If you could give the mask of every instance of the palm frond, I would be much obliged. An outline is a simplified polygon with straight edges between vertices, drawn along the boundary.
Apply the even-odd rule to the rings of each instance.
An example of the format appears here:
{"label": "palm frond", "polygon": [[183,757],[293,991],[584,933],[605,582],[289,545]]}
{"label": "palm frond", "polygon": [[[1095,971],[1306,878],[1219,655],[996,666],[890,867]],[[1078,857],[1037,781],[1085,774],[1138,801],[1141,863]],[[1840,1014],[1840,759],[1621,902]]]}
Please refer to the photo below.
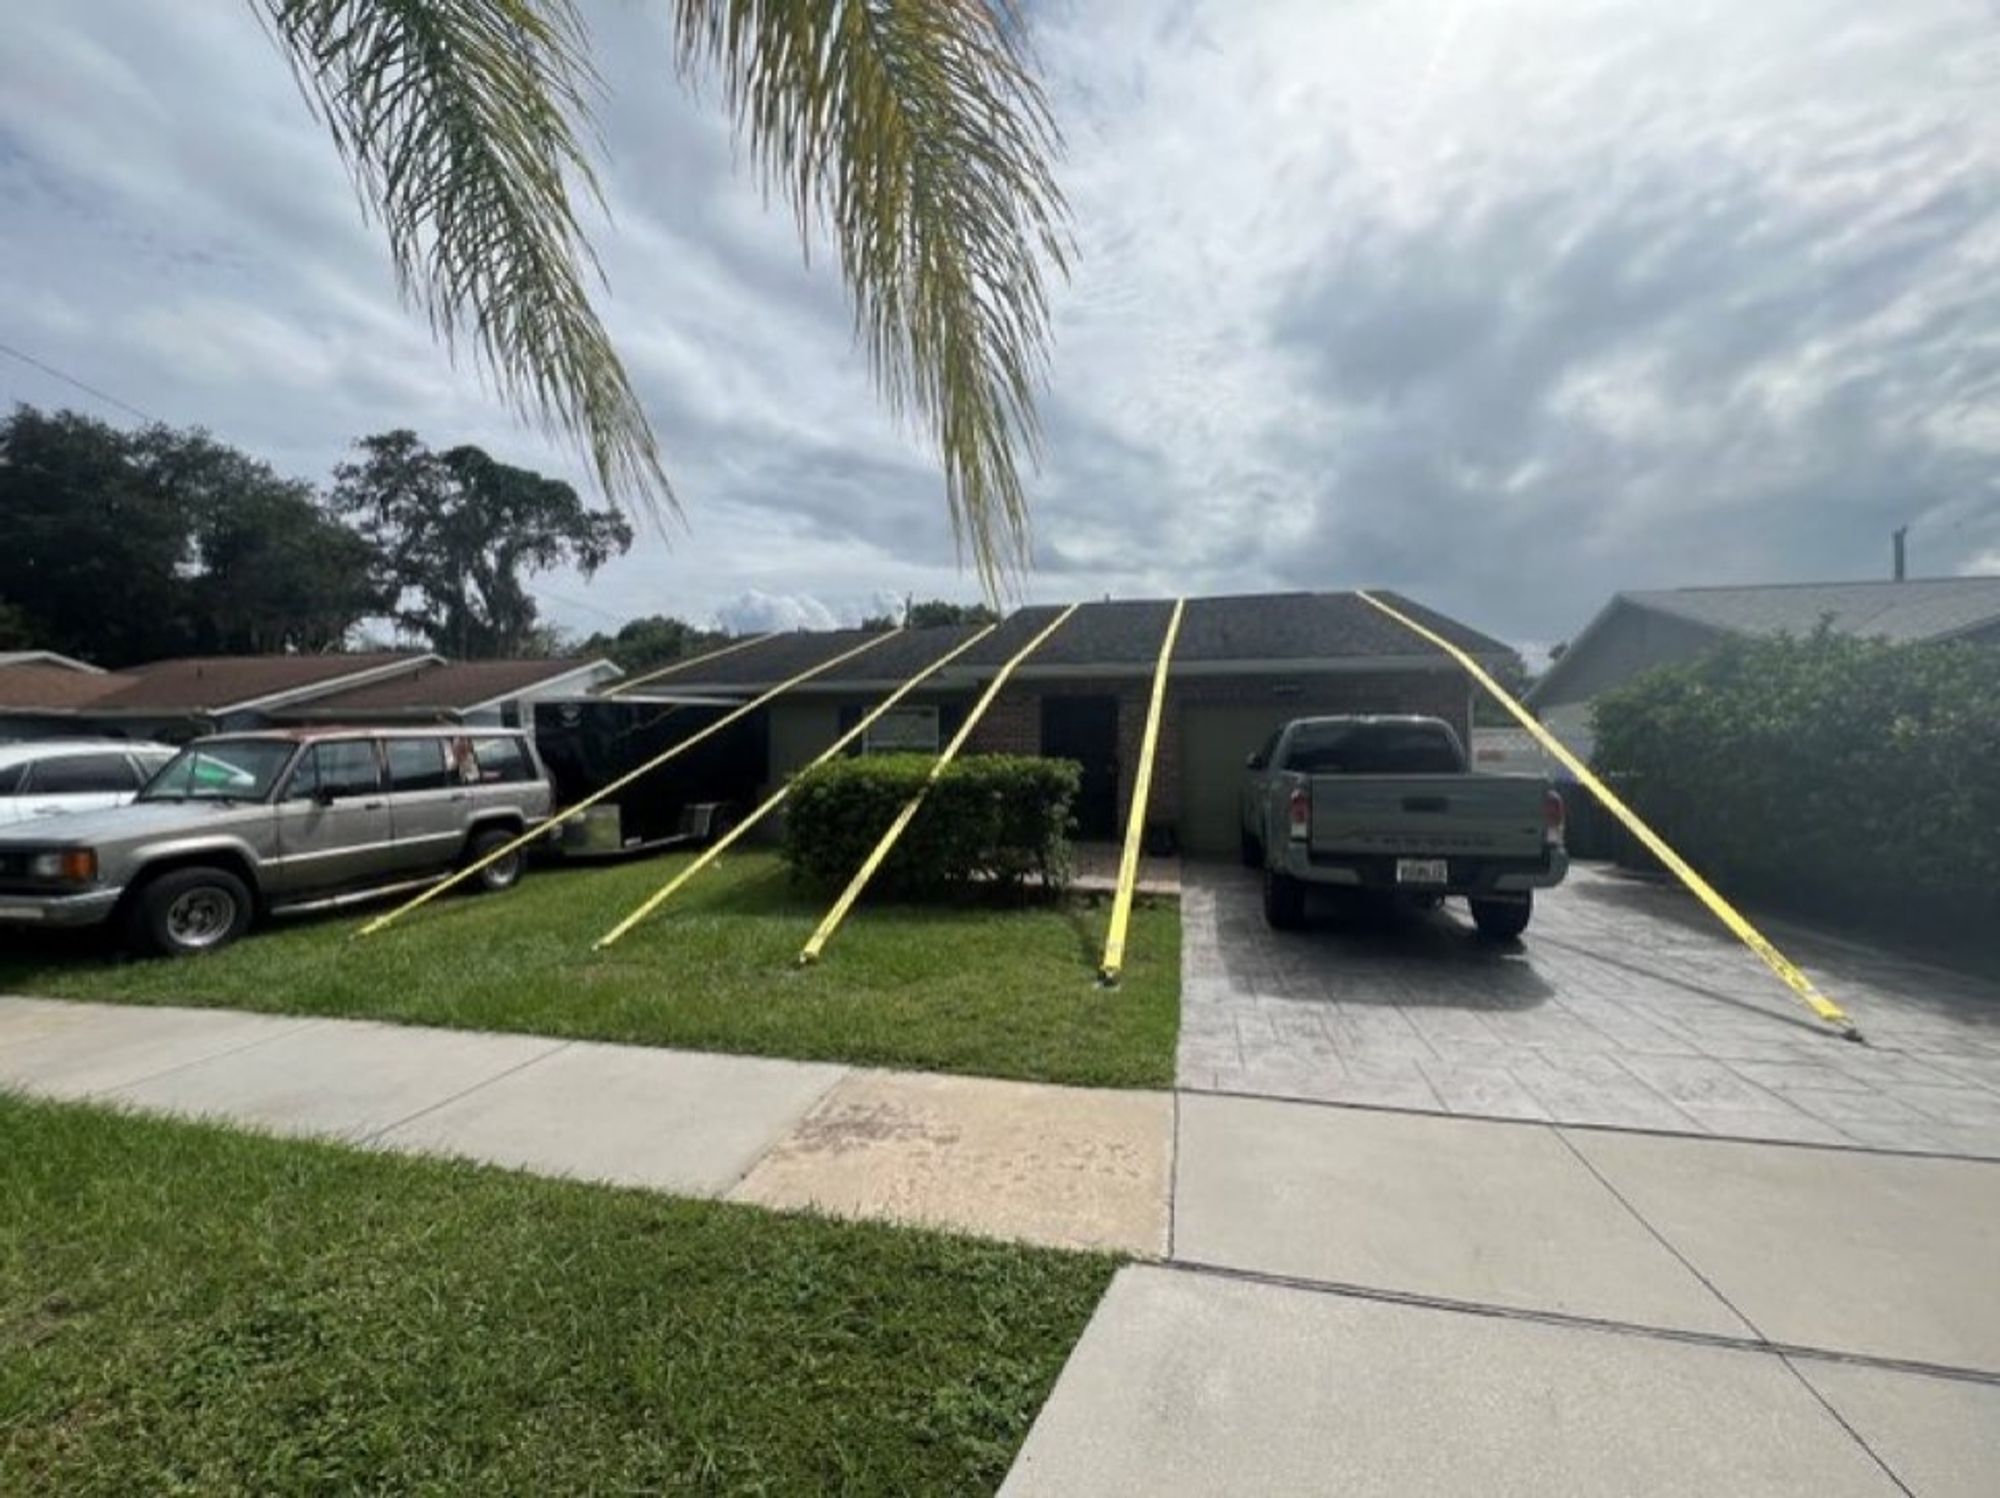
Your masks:
{"label": "palm frond", "polygon": [[597,266],[579,227],[571,192],[598,192],[576,137],[589,123],[588,96],[595,84],[573,0],[259,0],[307,98],[329,126],[365,204],[385,226],[403,295],[422,308],[448,349],[469,335],[479,364],[517,412],[581,444],[608,496],[654,513],[675,507],[649,424],[586,291]]}
{"label": "palm frond", "polygon": [[1027,557],[1028,511],[1018,459],[1040,452],[1034,400],[1047,371],[1048,309],[1044,267],[1066,272],[1067,210],[1050,166],[1062,142],[1025,54],[1024,28],[1011,0],[676,0],[683,71],[713,67],[766,186],[787,196],[806,236],[817,219],[830,227],[875,380],[896,413],[913,416],[939,444],[955,535],[976,563],[989,594]]}

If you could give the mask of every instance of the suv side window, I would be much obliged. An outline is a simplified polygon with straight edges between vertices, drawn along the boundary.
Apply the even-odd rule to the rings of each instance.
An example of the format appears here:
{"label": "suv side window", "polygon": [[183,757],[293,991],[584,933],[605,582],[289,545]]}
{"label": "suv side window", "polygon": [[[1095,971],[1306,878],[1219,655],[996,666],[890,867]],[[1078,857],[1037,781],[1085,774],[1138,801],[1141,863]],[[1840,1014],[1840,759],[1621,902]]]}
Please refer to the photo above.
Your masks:
{"label": "suv side window", "polygon": [[443,740],[436,738],[392,738],[385,740],[391,789],[400,792],[446,789],[456,783],[449,766]]}
{"label": "suv side window", "polygon": [[514,737],[473,738],[472,749],[478,771],[477,780],[483,784],[527,781],[537,778],[523,741]]}
{"label": "suv side window", "polygon": [[129,760],[121,752],[71,755],[39,761],[31,765],[27,783],[32,794],[80,794],[136,791],[139,783],[138,776]]}
{"label": "suv side window", "polygon": [[315,791],[330,792],[335,798],[350,798],[373,793],[380,789],[380,772],[374,743],[369,739],[319,742],[302,760],[293,782],[291,795],[311,794]]}
{"label": "suv side window", "polygon": [[19,792],[25,771],[25,763],[0,768],[0,797],[11,797]]}

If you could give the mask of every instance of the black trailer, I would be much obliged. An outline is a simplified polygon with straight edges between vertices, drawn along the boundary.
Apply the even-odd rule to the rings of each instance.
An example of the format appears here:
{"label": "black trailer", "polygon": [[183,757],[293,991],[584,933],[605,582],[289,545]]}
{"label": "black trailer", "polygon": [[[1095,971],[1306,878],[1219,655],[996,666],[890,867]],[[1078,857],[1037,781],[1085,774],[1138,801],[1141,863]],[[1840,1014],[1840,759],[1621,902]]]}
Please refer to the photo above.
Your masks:
{"label": "black trailer", "polygon": [[[768,719],[761,710],[747,715],[621,788],[562,827],[561,847],[564,856],[607,856],[705,842],[727,830],[754,801],[769,775]],[[533,729],[537,747],[553,781],[557,809],[571,806],[728,715],[740,704],[708,697],[636,695],[625,697],[557,699],[535,702]]]}

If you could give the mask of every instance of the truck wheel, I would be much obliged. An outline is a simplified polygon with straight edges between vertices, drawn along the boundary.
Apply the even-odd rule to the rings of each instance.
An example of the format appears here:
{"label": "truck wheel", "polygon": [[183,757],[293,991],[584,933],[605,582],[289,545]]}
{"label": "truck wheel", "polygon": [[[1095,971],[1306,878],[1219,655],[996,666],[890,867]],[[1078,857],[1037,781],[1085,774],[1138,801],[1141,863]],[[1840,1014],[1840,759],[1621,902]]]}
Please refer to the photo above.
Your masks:
{"label": "truck wheel", "polygon": [[146,883],[138,892],[127,919],[127,939],[137,951],[166,956],[184,956],[221,949],[241,936],[251,924],[255,904],[250,890],[236,874],[220,867],[196,866],[169,870]]}
{"label": "truck wheel", "polygon": [[1263,896],[1263,908],[1266,922],[1272,929],[1283,930],[1297,929],[1304,924],[1304,886],[1296,879],[1267,869],[1264,877]]}
{"label": "truck wheel", "polygon": [[1531,895],[1525,895],[1517,900],[1469,899],[1468,904],[1480,937],[1496,941],[1517,939],[1528,926],[1533,909]]}
{"label": "truck wheel", "polygon": [[[471,881],[473,888],[482,893],[497,893],[509,889],[520,881],[524,868],[523,850],[517,848],[477,871]],[[476,864],[519,836],[518,832],[502,828],[488,828],[474,833],[468,842],[465,861],[468,866]]]}
{"label": "truck wheel", "polygon": [[1260,843],[1246,828],[1239,831],[1241,864],[1249,868],[1260,868],[1263,863],[1263,851]]}

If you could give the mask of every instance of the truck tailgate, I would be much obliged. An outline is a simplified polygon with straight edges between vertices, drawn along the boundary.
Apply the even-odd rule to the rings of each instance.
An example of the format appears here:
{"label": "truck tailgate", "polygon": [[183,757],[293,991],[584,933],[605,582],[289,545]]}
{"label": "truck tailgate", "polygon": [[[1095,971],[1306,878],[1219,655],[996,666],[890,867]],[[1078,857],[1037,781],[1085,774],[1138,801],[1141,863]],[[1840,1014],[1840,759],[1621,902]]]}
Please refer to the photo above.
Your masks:
{"label": "truck tailgate", "polygon": [[1394,776],[1327,775],[1311,777],[1310,851],[1316,854],[1446,855],[1532,859],[1544,853],[1544,781],[1540,777],[1462,774]]}

